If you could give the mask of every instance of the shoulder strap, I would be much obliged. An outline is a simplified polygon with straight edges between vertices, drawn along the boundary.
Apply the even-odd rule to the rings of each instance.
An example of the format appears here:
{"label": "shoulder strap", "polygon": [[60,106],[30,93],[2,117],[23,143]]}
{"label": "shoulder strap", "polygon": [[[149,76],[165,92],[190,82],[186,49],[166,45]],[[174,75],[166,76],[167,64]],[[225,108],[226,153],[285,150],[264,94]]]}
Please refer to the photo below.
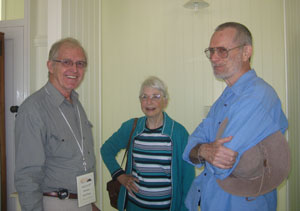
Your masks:
{"label": "shoulder strap", "polygon": [[130,135],[126,149],[126,150],[123,157],[121,165],[122,167],[125,158],[128,152],[131,140],[132,135],[136,127],[137,122],[138,118],[135,118],[134,120],[133,127],[131,131]]}

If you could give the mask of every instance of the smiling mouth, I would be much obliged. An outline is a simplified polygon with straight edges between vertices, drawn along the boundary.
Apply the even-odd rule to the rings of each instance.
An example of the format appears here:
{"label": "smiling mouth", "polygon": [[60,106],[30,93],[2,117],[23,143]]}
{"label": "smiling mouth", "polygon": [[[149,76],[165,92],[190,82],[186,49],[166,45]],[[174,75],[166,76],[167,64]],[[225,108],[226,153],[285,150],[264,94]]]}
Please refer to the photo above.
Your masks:
{"label": "smiling mouth", "polygon": [[76,76],[65,76],[68,78],[72,79],[76,79],[78,77]]}
{"label": "smiling mouth", "polygon": [[147,111],[153,111],[157,108],[146,108]]}

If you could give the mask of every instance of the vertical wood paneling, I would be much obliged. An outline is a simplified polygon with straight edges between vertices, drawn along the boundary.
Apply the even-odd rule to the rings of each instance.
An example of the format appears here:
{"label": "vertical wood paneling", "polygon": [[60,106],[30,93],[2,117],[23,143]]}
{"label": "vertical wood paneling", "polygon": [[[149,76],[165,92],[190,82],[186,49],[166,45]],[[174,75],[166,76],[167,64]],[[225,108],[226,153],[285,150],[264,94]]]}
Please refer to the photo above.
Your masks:
{"label": "vertical wood paneling", "polygon": [[298,0],[285,0],[286,14],[286,39],[287,47],[288,91],[288,108],[289,128],[288,132],[290,149],[291,149],[292,162],[291,173],[290,173],[288,186],[289,210],[293,211],[300,210],[300,205],[299,201],[300,195],[300,184],[299,180],[300,176],[300,157],[299,153],[300,147],[300,132],[299,128],[300,122],[300,96],[299,92],[300,88],[300,62],[299,58],[300,54],[300,43],[299,39],[300,35],[300,29],[298,21],[300,18],[299,10],[300,12],[300,4]]}
{"label": "vertical wood paneling", "polygon": [[[47,33],[47,27],[53,24],[45,24],[47,19],[47,1],[34,0],[30,0],[30,10],[32,11],[31,15],[32,19],[30,29],[31,36],[32,42],[31,40],[32,45],[30,51],[31,64],[30,73],[30,93],[33,93],[42,87],[47,82],[48,78],[48,70],[46,64],[47,59],[48,61],[48,38],[54,41],[50,38],[53,34]],[[38,18],[32,18],[34,17],[40,17]]]}
{"label": "vertical wood paneling", "polygon": [[5,63],[4,65],[5,60],[4,56],[5,54],[4,37],[4,33],[0,32],[0,162],[1,170],[0,175],[1,185],[0,187],[1,191],[0,196],[1,210],[6,210],[7,208],[7,179],[6,172],[7,174],[6,163],[6,137],[5,132],[6,134],[5,119],[5,67]]}
{"label": "vertical wood paneling", "polygon": [[[107,1],[103,1],[105,9],[103,10],[104,46],[103,50],[105,58],[103,62],[105,78],[109,87],[114,88],[112,95],[120,96],[121,99],[111,99],[109,105],[111,109],[111,104],[115,105],[114,109],[118,110],[119,101],[131,104],[137,103],[137,93],[133,96],[128,96],[117,91],[126,92],[127,89],[122,89],[119,85],[124,84],[124,79],[136,79],[138,83],[132,84],[127,83],[126,86],[138,90],[139,85],[146,76],[155,74],[164,79],[169,86],[171,98],[168,111],[174,113],[184,120],[188,128],[192,130],[194,126],[203,116],[202,107],[211,105],[225,87],[224,83],[214,80],[209,62],[205,57],[203,51],[208,45],[210,36],[217,25],[226,21],[241,21],[247,25],[253,33],[255,41],[255,53],[252,63],[260,76],[273,85],[278,92],[281,99],[285,99],[284,89],[279,89],[285,86],[284,61],[284,51],[279,49],[284,49],[282,1],[254,1],[223,1],[217,0],[211,1],[210,7],[201,10],[197,13],[183,8],[181,0],[157,1],[134,0],[118,1]],[[190,102],[196,101],[202,103],[194,108],[192,114],[186,115],[178,110],[184,111],[196,104],[185,105],[186,99]],[[130,114],[121,112],[120,118],[124,119],[128,118]],[[137,106],[133,106],[129,113],[142,114],[136,111]],[[275,12],[266,13],[271,4]],[[172,93],[178,94],[183,97],[174,97]],[[115,74],[120,74],[120,78],[114,78]],[[261,23],[261,17],[266,20]],[[180,104],[182,107],[175,106]],[[272,25],[277,27],[269,27]]]}
{"label": "vertical wood paneling", "polygon": [[86,50],[88,57],[88,65],[84,79],[77,91],[80,95],[80,99],[84,107],[89,119],[93,125],[93,131],[96,157],[97,161],[97,173],[96,180],[97,184],[96,188],[97,194],[97,204],[101,206],[102,204],[102,186],[101,182],[102,180],[101,163],[99,154],[99,150],[101,137],[101,88],[101,66],[100,62],[101,56],[100,42],[101,36],[100,32],[101,22],[100,18],[101,12],[100,5],[101,1],[97,0],[64,0],[62,3],[62,36],[65,37],[71,36],[79,40]]}
{"label": "vertical wood paneling", "polygon": [[[2,16],[3,20],[9,20],[24,19],[24,0],[2,0],[2,6],[4,6],[3,11],[2,9],[3,13]],[[1,16],[0,18],[1,20]]]}

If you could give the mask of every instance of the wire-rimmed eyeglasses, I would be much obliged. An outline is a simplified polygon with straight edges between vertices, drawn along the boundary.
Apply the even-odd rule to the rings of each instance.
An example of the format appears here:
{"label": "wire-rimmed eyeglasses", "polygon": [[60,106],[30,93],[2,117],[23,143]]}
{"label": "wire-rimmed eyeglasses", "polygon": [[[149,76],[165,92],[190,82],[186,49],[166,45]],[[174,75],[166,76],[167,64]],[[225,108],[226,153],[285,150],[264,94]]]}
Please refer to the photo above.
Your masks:
{"label": "wire-rimmed eyeglasses", "polygon": [[73,66],[74,64],[75,63],[76,67],[80,69],[84,69],[87,65],[87,62],[85,61],[77,61],[75,62],[71,60],[69,59],[57,60],[53,59],[52,61],[61,63],[63,66],[68,68]]}
{"label": "wire-rimmed eyeglasses", "polygon": [[226,47],[222,47],[206,48],[204,51],[204,52],[209,60],[210,58],[211,60],[211,56],[216,52],[219,57],[223,59],[227,58],[230,51],[244,46],[246,44],[241,44],[243,45],[240,45],[230,49],[224,48]]}
{"label": "wire-rimmed eyeglasses", "polygon": [[139,99],[142,101],[147,101],[148,99],[148,98],[152,101],[159,101],[161,99],[161,95],[159,94],[154,94],[149,96],[145,94],[141,94],[143,95],[139,96]]}

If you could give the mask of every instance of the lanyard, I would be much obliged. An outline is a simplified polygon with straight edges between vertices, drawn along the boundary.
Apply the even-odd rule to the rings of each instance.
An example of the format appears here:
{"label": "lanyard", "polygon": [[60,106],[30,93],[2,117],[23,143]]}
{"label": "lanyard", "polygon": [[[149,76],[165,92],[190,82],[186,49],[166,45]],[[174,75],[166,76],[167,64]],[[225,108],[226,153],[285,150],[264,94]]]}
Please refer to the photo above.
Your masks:
{"label": "lanyard", "polygon": [[[74,137],[74,139],[75,139],[81,153],[83,160],[83,166],[85,171],[87,171],[87,167],[86,169],[87,164],[85,160],[83,146],[83,137],[82,126],[80,113],[78,108],[78,104],[76,107],[78,113],[80,128],[81,142],[81,146],[71,126],[69,122],[60,108],[59,106],[58,108],[59,110],[64,119],[68,126],[71,132]],[[45,86],[45,90],[50,96],[50,94],[47,88]]]}
{"label": "lanyard", "polygon": [[85,171],[87,171],[86,165],[87,165],[85,160],[83,146],[83,136],[81,120],[80,111],[79,113],[78,104],[76,107],[78,114],[80,126],[81,142],[81,146],[70,124],[66,117],[62,111],[61,108],[58,108],[63,117],[69,128],[74,138],[75,139],[78,146],[82,155],[83,161],[83,166]]}

